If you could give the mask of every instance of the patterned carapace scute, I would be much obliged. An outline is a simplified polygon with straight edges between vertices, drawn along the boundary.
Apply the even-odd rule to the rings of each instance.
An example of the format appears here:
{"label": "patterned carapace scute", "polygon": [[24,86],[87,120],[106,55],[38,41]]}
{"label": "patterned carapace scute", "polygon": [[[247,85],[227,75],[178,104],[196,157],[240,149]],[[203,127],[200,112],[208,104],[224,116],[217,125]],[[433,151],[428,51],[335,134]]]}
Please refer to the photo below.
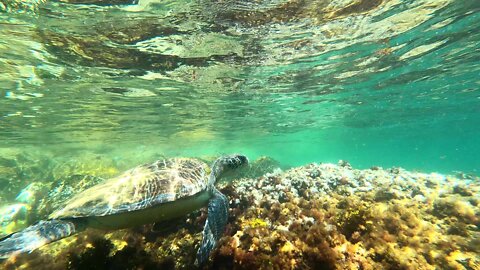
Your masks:
{"label": "patterned carapace scute", "polygon": [[73,217],[102,216],[117,214],[146,208],[163,203],[174,201],[180,198],[194,195],[207,188],[209,172],[209,167],[203,162],[195,159],[185,158],[174,158],[155,161],[154,163],[141,165],[129,170],[117,177],[110,179],[103,183],[90,188],[78,194],[68,201],[65,207],[54,212],[49,217],[53,219]]}

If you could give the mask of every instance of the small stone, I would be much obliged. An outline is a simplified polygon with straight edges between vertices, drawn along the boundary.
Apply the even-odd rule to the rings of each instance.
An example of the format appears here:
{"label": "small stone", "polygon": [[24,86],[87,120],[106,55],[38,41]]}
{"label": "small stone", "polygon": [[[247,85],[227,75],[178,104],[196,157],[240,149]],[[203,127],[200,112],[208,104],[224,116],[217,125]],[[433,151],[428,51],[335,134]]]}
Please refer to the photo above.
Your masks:
{"label": "small stone", "polygon": [[473,193],[466,187],[462,185],[455,185],[453,189],[453,193],[458,194],[465,197],[472,196],[473,196]]}

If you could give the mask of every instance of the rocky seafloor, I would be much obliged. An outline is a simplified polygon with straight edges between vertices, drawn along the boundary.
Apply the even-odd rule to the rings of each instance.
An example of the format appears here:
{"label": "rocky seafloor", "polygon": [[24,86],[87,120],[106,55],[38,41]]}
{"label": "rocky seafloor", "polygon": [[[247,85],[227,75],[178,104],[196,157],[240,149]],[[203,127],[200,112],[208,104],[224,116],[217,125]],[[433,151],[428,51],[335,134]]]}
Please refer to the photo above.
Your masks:
{"label": "rocky seafloor", "polygon": [[[223,237],[203,268],[208,269],[480,269],[480,182],[478,177],[461,174],[453,176],[412,172],[397,168],[386,169],[375,167],[364,170],[353,169],[346,161],[335,164],[312,164],[283,171],[278,169],[258,177],[244,177],[221,189],[230,199],[230,210],[229,223]],[[90,230],[46,246],[29,254],[18,255],[3,262],[0,268],[7,269],[193,269],[196,252],[201,240],[201,233],[207,212],[203,209],[177,221],[166,223],[152,224],[130,229],[109,232]]]}

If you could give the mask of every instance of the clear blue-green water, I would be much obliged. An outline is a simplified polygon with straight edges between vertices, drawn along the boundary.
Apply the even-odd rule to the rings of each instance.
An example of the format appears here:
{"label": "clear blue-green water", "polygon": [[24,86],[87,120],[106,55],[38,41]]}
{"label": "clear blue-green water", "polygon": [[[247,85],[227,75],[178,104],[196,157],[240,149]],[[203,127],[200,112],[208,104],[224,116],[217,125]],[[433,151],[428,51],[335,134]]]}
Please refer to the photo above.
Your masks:
{"label": "clear blue-green water", "polygon": [[176,156],[207,156],[240,151],[254,159],[260,156],[269,156],[288,166],[302,165],[310,162],[335,162],[342,158],[358,168],[399,166],[407,169],[448,173],[459,171],[477,174],[480,163],[480,5],[478,1],[434,0],[408,1],[145,1],[129,5],[105,1],[70,1],[20,2],[0,0],[0,156],[7,160],[25,153],[59,160],[93,154],[113,159],[126,159],[132,167],[157,155]]}
{"label": "clear blue-green water", "polygon": [[[266,258],[264,268],[287,267],[298,269],[351,267],[405,269],[423,268],[478,269],[478,180],[480,161],[480,0],[137,0],[0,0],[0,268],[84,269],[121,265],[125,268],[156,262],[191,270],[204,223],[207,232],[224,231],[229,240],[221,241],[212,267],[254,268],[255,259]],[[148,222],[152,209],[114,218],[110,214],[133,205],[152,206],[165,196],[183,201],[169,214],[190,208],[181,197],[199,183],[165,186],[168,181],[177,184],[183,174],[174,169],[156,170],[152,181],[145,168],[88,190],[88,188],[142,163],[173,156],[194,156],[211,163],[216,156],[234,152],[246,154],[253,165],[242,175],[258,182],[240,181],[243,186],[221,189],[231,200],[212,203],[207,212],[197,211],[178,227],[174,222],[148,226],[94,240],[94,231],[51,249],[48,257],[32,251],[25,259],[15,253],[73,233],[73,229],[112,221],[111,227],[133,225],[136,218]],[[354,171],[348,166],[307,167],[270,177],[256,178],[266,172],[316,162],[335,162],[346,159],[354,168],[395,167],[440,174],[412,174],[398,169]],[[67,204],[78,208],[79,214],[49,215]],[[108,203],[109,213],[105,221],[92,210]],[[209,246],[214,246],[214,237],[204,237]],[[83,208],[95,218],[83,218]],[[26,230],[21,230],[41,220],[48,220]],[[441,174],[455,174],[457,179]]]}

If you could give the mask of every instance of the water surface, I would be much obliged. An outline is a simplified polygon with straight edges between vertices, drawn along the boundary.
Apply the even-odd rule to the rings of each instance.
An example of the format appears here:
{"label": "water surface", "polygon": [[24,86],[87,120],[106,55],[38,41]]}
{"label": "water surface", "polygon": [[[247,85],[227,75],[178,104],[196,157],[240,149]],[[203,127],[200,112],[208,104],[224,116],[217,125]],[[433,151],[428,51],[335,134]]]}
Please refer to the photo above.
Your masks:
{"label": "water surface", "polygon": [[263,0],[259,1],[140,1],[136,3],[120,0],[16,1],[0,0],[0,155],[8,159],[23,153],[34,153],[58,159],[67,159],[92,154],[114,159],[126,159],[134,166],[157,155],[205,156],[240,151],[254,158],[267,155],[290,167],[311,162],[335,162],[341,158],[360,168],[375,166],[397,166],[424,171],[452,172],[459,171],[478,173],[480,158],[479,128],[480,124],[480,30],[480,4],[476,1],[435,0],[405,1],[390,0],[328,1]]}

